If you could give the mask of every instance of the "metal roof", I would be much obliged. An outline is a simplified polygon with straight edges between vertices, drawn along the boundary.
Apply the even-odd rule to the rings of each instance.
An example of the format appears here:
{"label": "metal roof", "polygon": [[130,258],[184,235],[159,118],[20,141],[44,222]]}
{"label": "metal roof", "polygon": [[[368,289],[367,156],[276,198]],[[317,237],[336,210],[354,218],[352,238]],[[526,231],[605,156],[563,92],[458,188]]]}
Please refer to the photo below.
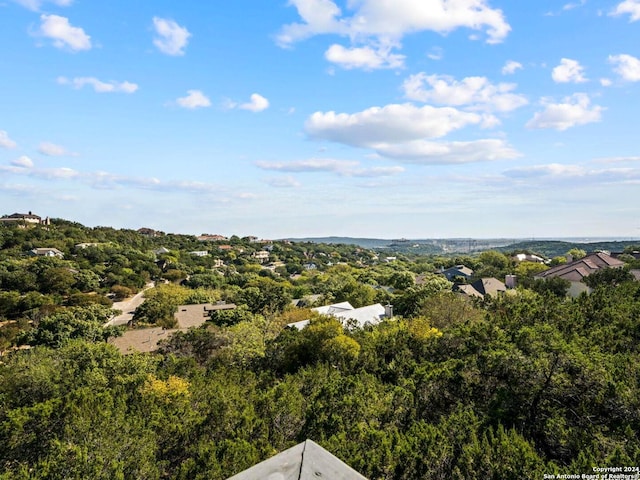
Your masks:
{"label": "metal roof", "polygon": [[227,480],[316,480],[320,479],[335,480],[368,480],[346,464],[311,440],[306,441],[280,453],[238,474],[228,478]]}

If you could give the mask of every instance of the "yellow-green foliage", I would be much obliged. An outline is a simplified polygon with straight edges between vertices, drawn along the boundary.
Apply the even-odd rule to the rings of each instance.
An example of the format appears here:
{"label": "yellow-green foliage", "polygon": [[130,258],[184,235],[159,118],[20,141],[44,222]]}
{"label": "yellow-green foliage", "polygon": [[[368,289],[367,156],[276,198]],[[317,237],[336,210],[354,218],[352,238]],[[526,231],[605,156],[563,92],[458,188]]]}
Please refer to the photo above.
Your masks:
{"label": "yellow-green foliage", "polygon": [[142,393],[148,396],[164,402],[169,403],[177,399],[188,399],[190,396],[190,382],[177,376],[171,375],[165,380],[158,379],[155,375],[150,374],[142,388]]}

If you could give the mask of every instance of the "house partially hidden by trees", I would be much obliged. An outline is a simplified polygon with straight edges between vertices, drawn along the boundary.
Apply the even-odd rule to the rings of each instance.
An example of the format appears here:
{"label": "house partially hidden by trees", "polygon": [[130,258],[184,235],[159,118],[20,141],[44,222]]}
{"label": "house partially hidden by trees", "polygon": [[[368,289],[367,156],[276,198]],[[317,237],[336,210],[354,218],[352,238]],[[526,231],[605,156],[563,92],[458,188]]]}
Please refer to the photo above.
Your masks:
{"label": "house partially hidden by trees", "polygon": [[436,273],[444,275],[448,281],[453,282],[456,277],[468,278],[472,276],[474,272],[470,268],[463,265],[457,265],[446,269],[442,269]]}
{"label": "house partially hidden by trees", "polygon": [[459,292],[471,297],[483,298],[487,295],[495,297],[498,295],[507,291],[506,284],[497,279],[492,277],[490,278],[482,278],[475,281],[470,284],[464,284],[454,285],[454,291]]}
{"label": "house partially hidden by trees", "polygon": [[64,258],[64,253],[59,250],[55,248],[35,248],[30,250],[30,254],[34,256],[56,257],[61,259]]}
{"label": "house partially hidden by trees", "polygon": [[311,440],[306,441],[288,449],[246,470],[231,477],[227,480],[314,480],[320,479],[337,480],[367,480],[366,478],[326,450]]}
{"label": "house partially hidden by trees", "polygon": [[[393,305],[388,305],[384,306],[378,303],[358,308],[354,308],[348,301],[312,308],[311,310],[321,315],[331,316],[339,320],[345,326],[354,325],[361,328],[368,324],[375,325],[387,318],[393,317]],[[310,320],[304,320],[286,325],[300,330],[306,327],[310,322]]]}
{"label": "house partially hidden by trees", "polygon": [[590,288],[584,281],[585,278],[594,273],[603,269],[610,268],[623,268],[624,262],[613,257],[603,252],[596,252],[587,255],[582,258],[546,270],[535,275],[534,279],[546,279],[558,278],[571,282],[567,294],[572,297],[576,297],[583,292],[589,292]]}

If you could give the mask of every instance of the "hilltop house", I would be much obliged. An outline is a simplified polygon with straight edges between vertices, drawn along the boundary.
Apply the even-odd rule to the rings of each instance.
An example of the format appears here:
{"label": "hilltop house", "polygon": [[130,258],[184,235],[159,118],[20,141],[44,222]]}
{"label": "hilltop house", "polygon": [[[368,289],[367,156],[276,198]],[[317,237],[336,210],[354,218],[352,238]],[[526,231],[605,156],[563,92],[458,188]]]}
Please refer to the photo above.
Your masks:
{"label": "hilltop house", "polygon": [[40,216],[32,214],[30,210],[27,214],[15,213],[9,215],[5,215],[0,218],[0,222],[5,223],[11,223],[25,225],[35,225],[39,224],[46,225],[50,225],[50,219],[47,217],[43,220]]}
{"label": "hilltop house", "polygon": [[561,278],[569,281],[571,285],[568,291],[568,295],[572,297],[576,297],[583,292],[589,292],[592,290],[582,281],[585,277],[603,268],[623,268],[624,262],[602,252],[597,252],[589,254],[581,259],[569,262],[565,264],[556,266],[545,271],[541,272],[534,276],[535,279],[540,279]]}

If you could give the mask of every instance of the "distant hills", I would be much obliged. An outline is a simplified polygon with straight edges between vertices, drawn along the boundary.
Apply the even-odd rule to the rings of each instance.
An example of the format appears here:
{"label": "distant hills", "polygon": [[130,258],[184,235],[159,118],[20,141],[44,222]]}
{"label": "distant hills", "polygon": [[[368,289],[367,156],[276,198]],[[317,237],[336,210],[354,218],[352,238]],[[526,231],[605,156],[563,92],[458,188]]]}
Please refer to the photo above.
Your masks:
{"label": "distant hills", "polygon": [[578,248],[590,252],[600,250],[604,250],[612,252],[620,252],[629,246],[640,245],[640,240],[625,240],[617,238],[586,238],[582,237],[558,239],[536,239],[532,240],[503,238],[489,239],[454,238],[446,239],[387,239],[329,236],[325,237],[290,238],[286,240],[298,242],[356,245],[370,249],[409,254],[471,254],[491,249],[495,249],[503,252],[520,251],[529,251],[549,258],[561,255],[574,248]]}

